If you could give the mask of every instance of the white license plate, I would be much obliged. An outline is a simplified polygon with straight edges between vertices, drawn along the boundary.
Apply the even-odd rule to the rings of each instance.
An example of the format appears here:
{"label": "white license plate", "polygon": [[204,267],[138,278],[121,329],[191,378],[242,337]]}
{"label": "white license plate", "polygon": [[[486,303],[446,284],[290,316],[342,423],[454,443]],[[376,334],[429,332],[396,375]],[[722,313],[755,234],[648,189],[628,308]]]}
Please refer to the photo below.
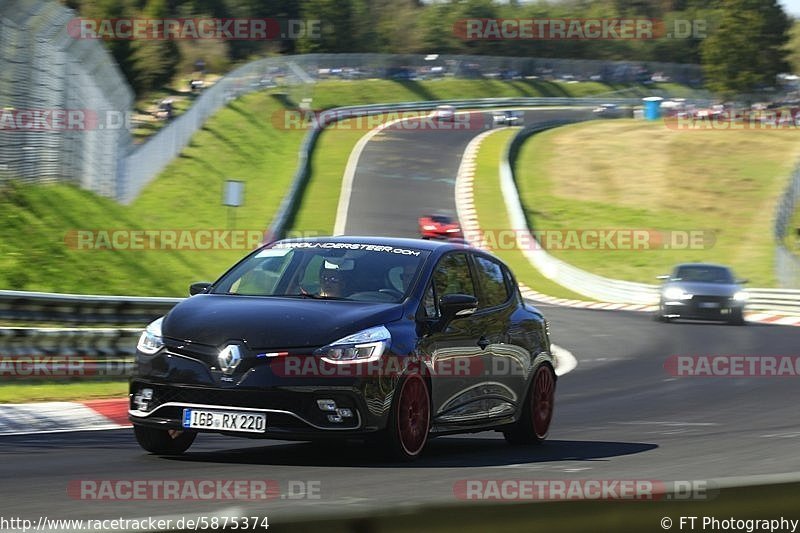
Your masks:
{"label": "white license plate", "polygon": [[263,433],[266,428],[266,415],[261,413],[238,412],[232,411],[217,411],[194,409],[184,409],[182,425],[186,428],[197,429],[204,429],[258,433]]}
{"label": "white license plate", "polygon": [[716,302],[702,302],[698,305],[702,308],[718,308],[720,304]]}

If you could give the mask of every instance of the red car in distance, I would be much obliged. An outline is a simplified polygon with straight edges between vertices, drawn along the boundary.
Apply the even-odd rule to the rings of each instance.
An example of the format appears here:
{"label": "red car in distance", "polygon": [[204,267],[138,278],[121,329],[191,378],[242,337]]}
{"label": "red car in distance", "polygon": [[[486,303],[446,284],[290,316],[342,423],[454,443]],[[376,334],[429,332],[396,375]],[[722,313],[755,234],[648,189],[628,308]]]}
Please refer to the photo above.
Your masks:
{"label": "red car in distance", "polygon": [[437,214],[427,216],[419,217],[419,230],[420,234],[423,239],[439,239],[462,238],[463,236],[459,223],[451,217],[447,215]]}

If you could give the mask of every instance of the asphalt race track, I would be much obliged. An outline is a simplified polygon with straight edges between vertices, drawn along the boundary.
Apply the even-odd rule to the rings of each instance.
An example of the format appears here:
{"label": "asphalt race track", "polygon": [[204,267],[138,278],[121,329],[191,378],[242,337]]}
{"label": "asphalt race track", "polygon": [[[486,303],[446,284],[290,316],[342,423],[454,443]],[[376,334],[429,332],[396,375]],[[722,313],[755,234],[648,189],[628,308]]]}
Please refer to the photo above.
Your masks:
{"label": "asphalt race track", "polygon": [[[272,518],[407,507],[428,503],[455,501],[453,485],[463,479],[583,479],[716,480],[735,477],[800,472],[797,378],[674,378],[664,367],[671,355],[798,355],[800,328],[760,325],[741,327],[699,323],[661,324],[642,313],[582,310],[540,306],[552,324],[553,340],[573,353],[579,362],[576,369],[559,379],[551,437],[542,447],[511,447],[495,432],[434,439],[421,460],[409,465],[390,465],[369,449],[344,443],[312,444],[238,439],[201,434],[192,448],[181,458],[161,458],[141,452],[129,430],[0,437],[0,515],[33,518],[99,518],[206,515],[220,511],[245,514],[260,513]],[[463,148],[478,131],[428,132],[409,130],[379,134],[364,149],[356,175],[346,228],[347,233],[415,235],[417,216],[426,211],[454,209],[453,182]],[[67,488],[82,480],[147,480],[263,479],[277,481],[283,495],[267,502],[227,501],[87,501]],[[525,122],[564,117],[569,111],[528,111]],[[306,495],[298,497],[300,482],[312,482]]]}

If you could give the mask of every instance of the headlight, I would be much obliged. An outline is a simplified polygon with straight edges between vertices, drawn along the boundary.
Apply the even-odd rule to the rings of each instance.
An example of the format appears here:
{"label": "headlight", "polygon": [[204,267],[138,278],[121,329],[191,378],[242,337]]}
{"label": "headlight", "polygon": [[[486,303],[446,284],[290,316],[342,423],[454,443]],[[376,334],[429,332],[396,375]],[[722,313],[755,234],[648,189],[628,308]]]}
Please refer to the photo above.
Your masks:
{"label": "headlight", "polygon": [[692,295],[684,292],[683,290],[677,287],[668,287],[664,292],[664,298],[668,300],[678,300],[691,299]]}
{"label": "headlight", "polygon": [[436,229],[436,225],[432,225],[428,224],[430,225],[424,225],[423,228],[424,230],[431,231]]}
{"label": "headlight", "polygon": [[745,291],[737,291],[733,296],[733,300],[738,301],[744,301],[748,300],[749,296]]}
{"label": "headlight", "polygon": [[325,361],[334,363],[358,361],[364,362],[377,360],[388,348],[391,342],[391,336],[388,330],[383,326],[377,326],[361,331],[338,340],[316,351],[315,355],[321,356]]}
{"label": "headlight", "polygon": [[164,345],[162,337],[162,325],[163,317],[161,317],[149,324],[141,335],[137,345],[138,350],[148,355],[152,355],[159,351]]}

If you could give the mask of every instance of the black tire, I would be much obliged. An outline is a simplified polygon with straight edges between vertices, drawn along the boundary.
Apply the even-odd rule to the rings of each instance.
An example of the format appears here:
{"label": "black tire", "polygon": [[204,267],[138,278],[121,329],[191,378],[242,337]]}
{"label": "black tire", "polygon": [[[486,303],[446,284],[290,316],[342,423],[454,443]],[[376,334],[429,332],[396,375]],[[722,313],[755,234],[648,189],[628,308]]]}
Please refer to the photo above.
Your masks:
{"label": "black tire", "polygon": [[731,318],[728,320],[728,324],[733,325],[742,326],[747,324],[744,317],[743,311],[739,310],[740,311],[735,311],[731,314]]}
{"label": "black tire", "polygon": [[179,455],[186,451],[192,444],[195,439],[197,433],[193,431],[181,431],[152,428],[144,426],[134,425],[134,433],[137,441],[143,449],[151,453],[161,455]]}
{"label": "black tire", "polygon": [[653,316],[653,320],[658,322],[667,323],[671,322],[672,319],[664,315],[664,310],[663,308],[659,306],[659,309],[654,312]]}
{"label": "black tire", "polygon": [[404,377],[397,387],[386,430],[381,434],[379,441],[384,452],[388,459],[395,461],[409,462],[418,458],[422,453],[427,442],[431,419],[430,396],[427,383],[423,376],[415,372]]}
{"label": "black tire", "polygon": [[503,432],[506,440],[509,444],[520,445],[539,444],[546,439],[552,419],[554,405],[556,378],[553,368],[548,363],[542,363],[535,371],[523,407],[521,415],[515,424]]}

